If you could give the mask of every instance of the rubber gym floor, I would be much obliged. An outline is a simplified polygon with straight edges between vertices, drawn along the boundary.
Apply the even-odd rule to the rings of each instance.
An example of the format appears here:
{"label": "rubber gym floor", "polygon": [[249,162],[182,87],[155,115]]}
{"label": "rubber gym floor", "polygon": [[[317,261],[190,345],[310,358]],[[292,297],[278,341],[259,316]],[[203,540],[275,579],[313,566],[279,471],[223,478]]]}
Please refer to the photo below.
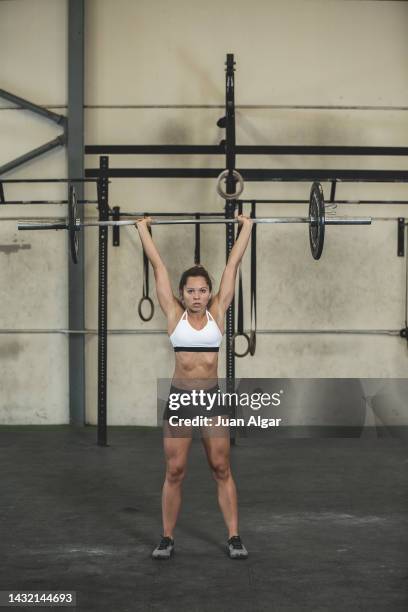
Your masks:
{"label": "rubber gym floor", "polygon": [[161,489],[164,472],[161,430],[153,428],[110,427],[107,447],[96,446],[96,427],[5,427],[0,428],[2,477],[1,514],[1,591],[47,590],[76,592],[78,611],[97,612],[157,611],[202,612],[207,611],[346,612],[386,612],[408,610],[407,557],[408,526],[407,503],[408,444],[395,436],[378,438],[375,429],[363,432],[362,438],[239,438],[232,450],[232,469],[238,487],[241,536],[251,556],[246,561],[231,561],[226,554],[226,531],[216,498],[216,485],[210,474],[200,440],[194,440],[190,453],[188,473],[183,487],[183,504],[175,535],[176,554],[171,561],[153,561],[150,556],[161,535]]}

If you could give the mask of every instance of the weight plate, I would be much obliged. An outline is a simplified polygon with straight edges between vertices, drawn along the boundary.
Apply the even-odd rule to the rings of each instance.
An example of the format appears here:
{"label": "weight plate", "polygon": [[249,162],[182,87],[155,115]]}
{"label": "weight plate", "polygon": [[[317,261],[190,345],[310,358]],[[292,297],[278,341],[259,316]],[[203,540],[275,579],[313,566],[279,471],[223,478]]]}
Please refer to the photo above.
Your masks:
{"label": "weight plate", "polygon": [[69,233],[69,241],[71,258],[73,263],[76,264],[78,263],[79,242],[78,234],[78,230],[76,226],[76,221],[78,217],[78,206],[77,202],[76,191],[74,185],[70,184],[69,189],[68,207],[69,217],[69,225],[68,229]]}
{"label": "weight plate", "polygon": [[319,182],[314,182],[311,188],[309,204],[309,235],[311,252],[314,259],[316,260],[320,259],[323,251],[325,230],[325,207],[323,190]]}

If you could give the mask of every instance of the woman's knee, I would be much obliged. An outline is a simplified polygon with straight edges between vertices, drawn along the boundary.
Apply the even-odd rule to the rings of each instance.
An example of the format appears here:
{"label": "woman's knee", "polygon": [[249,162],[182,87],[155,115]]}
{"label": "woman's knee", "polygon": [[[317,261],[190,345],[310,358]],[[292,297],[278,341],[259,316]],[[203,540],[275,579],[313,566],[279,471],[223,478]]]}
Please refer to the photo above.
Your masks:
{"label": "woman's knee", "polygon": [[176,462],[168,462],[166,469],[166,477],[167,481],[173,484],[182,482],[185,476],[186,470],[186,466],[184,463]]}
{"label": "woman's knee", "polygon": [[210,467],[214,480],[225,480],[229,478],[231,474],[231,471],[229,461],[225,460],[220,460],[216,461],[210,461]]}

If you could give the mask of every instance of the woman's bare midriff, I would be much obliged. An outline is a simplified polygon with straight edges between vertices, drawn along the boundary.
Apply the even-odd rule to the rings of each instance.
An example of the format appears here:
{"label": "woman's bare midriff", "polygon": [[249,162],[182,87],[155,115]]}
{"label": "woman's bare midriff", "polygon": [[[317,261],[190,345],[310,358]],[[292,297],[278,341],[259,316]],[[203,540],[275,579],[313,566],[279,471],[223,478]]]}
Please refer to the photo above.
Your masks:
{"label": "woman's bare midriff", "polygon": [[175,354],[175,369],[173,377],[174,384],[181,388],[188,388],[188,381],[194,380],[199,381],[203,388],[209,388],[217,384],[218,378],[218,352],[187,352],[180,351]]}
{"label": "woman's bare midriff", "polygon": [[[218,352],[201,352],[179,351],[175,353],[175,370],[173,376],[173,383],[180,388],[189,388],[189,381],[197,380],[202,388],[210,388],[217,384],[218,380]],[[183,313],[182,311],[177,318],[177,321]],[[170,336],[174,329],[168,331]]]}

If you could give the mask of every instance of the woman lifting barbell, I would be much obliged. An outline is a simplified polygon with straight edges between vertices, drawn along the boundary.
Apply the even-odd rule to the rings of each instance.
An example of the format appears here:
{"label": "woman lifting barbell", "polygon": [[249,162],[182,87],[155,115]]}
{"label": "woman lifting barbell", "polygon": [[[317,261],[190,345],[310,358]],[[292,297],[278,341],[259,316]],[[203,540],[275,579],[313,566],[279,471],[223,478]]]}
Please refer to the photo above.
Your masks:
{"label": "woman lifting barbell", "polygon": [[[218,380],[218,353],[224,331],[225,314],[234,297],[237,270],[248,244],[252,228],[252,219],[239,214],[238,219],[241,230],[230,254],[222,276],[218,293],[212,294],[212,282],[208,273],[200,264],[183,272],[179,285],[179,299],[173,294],[168,272],[149,232],[150,217],[138,220],[136,224],[144,250],[153,268],[159,304],[167,319],[167,330],[175,352],[175,369],[172,381],[171,393],[185,393],[189,390],[191,399],[197,379],[203,388],[215,395],[219,387],[213,383]],[[166,473],[162,493],[163,534],[159,543],[151,555],[155,559],[169,559],[174,551],[174,531],[181,504],[181,489],[186,470],[187,459],[192,440],[192,429],[188,426],[180,428],[171,424],[170,406],[168,401],[164,415],[164,450],[166,462]],[[248,557],[248,553],[241,540],[238,528],[238,515],[236,487],[231,473],[229,427],[217,428],[217,435],[210,435],[214,416],[227,414],[228,410],[220,404],[211,407],[211,418],[207,421],[209,425],[201,429],[201,438],[212,474],[217,484],[218,500],[228,531],[227,553],[231,559],[244,559]],[[177,417],[192,415],[193,401],[186,407],[184,400]],[[208,405],[202,405],[202,411],[208,410]]]}

